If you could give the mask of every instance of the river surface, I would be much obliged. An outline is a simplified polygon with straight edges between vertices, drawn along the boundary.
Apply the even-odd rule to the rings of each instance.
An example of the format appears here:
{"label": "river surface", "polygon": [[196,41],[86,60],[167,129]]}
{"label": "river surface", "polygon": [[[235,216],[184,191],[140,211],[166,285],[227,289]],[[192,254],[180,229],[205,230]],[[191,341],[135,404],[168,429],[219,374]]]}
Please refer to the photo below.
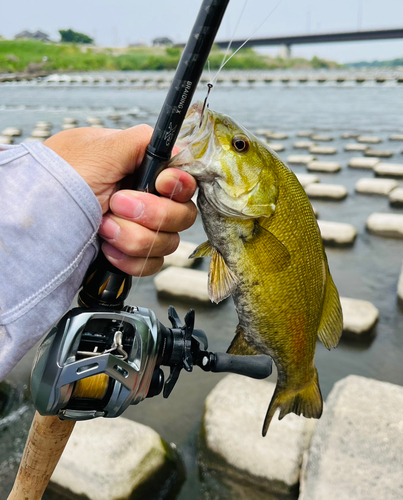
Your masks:
{"label": "river surface", "polygon": [[[387,197],[354,194],[354,185],[359,178],[374,176],[369,170],[354,170],[346,168],[349,158],[362,154],[343,151],[344,144],[355,141],[340,139],[342,132],[354,131],[381,136],[383,142],[376,148],[392,150],[396,155],[386,162],[403,163],[403,143],[387,141],[391,133],[403,133],[403,86],[292,86],[268,85],[219,87],[211,94],[210,107],[228,114],[252,131],[262,128],[285,132],[290,136],[282,142],[286,149],[279,155],[285,160],[289,154],[305,153],[292,148],[299,130],[323,131],[335,138],[329,145],[337,147],[338,154],[331,157],[317,157],[323,160],[338,160],[343,168],[338,174],[318,174],[322,183],[345,184],[350,195],[342,202],[318,201],[313,202],[321,220],[353,223],[359,233],[354,246],[349,248],[327,248],[330,269],[341,296],[369,300],[380,310],[379,321],[372,335],[362,342],[342,340],[338,349],[329,352],[318,342],[316,359],[323,395],[327,396],[334,383],[350,374],[354,374],[403,385],[403,312],[397,301],[396,289],[403,258],[403,241],[369,234],[364,227],[367,219],[372,212],[403,213],[403,209],[390,209]],[[23,135],[17,142],[29,136],[37,121],[44,120],[54,123],[53,133],[59,131],[64,117],[75,117],[84,125],[87,116],[101,117],[109,127],[117,126],[107,116],[120,113],[126,126],[144,122],[153,126],[167,91],[126,88],[44,87],[10,85],[0,87],[0,131],[8,125],[23,128]],[[205,398],[222,375],[207,374],[196,368],[191,374],[183,372],[169,400],[157,396],[125,411],[126,417],[153,427],[166,441],[176,443],[186,463],[189,476],[178,498],[182,500],[226,498],[225,493],[210,496],[198,476],[197,457],[197,438],[202,418]],[[196,309],[196,325],[208,334],[210,350],[225,351],[234,335],[237,320],[231,299],[217,306],[204,306],[172,300],[182,318],[190,305]],[[152,278],[143,278],[126,302],[152,308],[163,323],[168,324],[167,309],[171,302],[157,296]],[[19,384],[27,383],[34,355],[32,350],[10,374],[9,380]],[[205,239],[199,218],[194,226],[182,234],[184,240],[200,243]],[[306,172],[303,166],[292,168],[297,172]],[[204,92],[197,91],[197,98],[204,99]],[[136,116],[127,114],[138,110],[142,112]],[[207,270],[208,262],[203,262],[201,269]],[[0,462],[6,458],[0,454]]]}

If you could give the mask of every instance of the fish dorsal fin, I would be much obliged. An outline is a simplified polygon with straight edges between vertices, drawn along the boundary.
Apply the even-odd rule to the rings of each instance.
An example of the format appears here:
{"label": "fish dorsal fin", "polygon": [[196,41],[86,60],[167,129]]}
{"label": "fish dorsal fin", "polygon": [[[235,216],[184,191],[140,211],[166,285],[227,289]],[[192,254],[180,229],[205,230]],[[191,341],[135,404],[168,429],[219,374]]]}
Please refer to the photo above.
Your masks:
{"label": "fish dorsal fin", "polygon": [[241,326],[238,324],[234,338],[231,343],[230,347],[228,348],[227,353],[234,355],[255,355],[259,353],[253,348],[249,345],[245,339],[244,332]]}
{"label": "fish dorsal fin", "polygon": [[291,256],[285,245],[272,233],[267,229],[261,225],[259,220],[255,227],[253,237],[245,243],[245,245],[252,244],[254,251],[254,255],[261,259],[261,263],[259,263],[261,269],[270,274],[280,272],[288,268],[291,263]]}
{"label": "fish dorsal fin", "polygon": [[326,285],[322,313],[318,331],[318,337],[325,347],[330,350],[332,348],[337,346],[343,330],[343,316],[338,292],[326,263]]}
{"label": "fish dorsal fin", "polygon": [[212,257],[214,253],[214,249],[209,242],[210,241],[206,241],[198,246],[192,253],[189,257],[189,259],[194,258]]}
{"label": "fish dorsal fin", "polygon": [[238,279],[226,264],[223,257],[216,249],[212,248],[213,254],[210,264],[208,279],[208,291],[209,297],[212,302],[218,303],[225,299],[233,292],[237,285]]}

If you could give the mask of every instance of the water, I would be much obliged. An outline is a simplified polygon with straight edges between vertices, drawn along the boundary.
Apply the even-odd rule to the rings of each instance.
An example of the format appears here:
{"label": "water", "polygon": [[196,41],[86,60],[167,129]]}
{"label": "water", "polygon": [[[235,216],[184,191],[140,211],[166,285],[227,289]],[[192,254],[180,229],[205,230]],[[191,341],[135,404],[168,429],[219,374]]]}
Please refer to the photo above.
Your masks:
{"label": "water", "polygon": [[[403,258],[403,240],[377,237],[366,232],[365,221],[372,212],[390,212],[403,213],[402,209],[390,209],[387,197],[355,195],[353,186],[359,178],[372,176],[370,171],[346,169],[348,159],[361,153],[343,152],[343,145],[350,141],[340,139],[342,132],[353,131],[380,136],[384,141],[375,147],[395,151],[395,157],[384,161],[403,163],[402,143],[387,141],[389,134],[403,132],[403,87],[373,86],[260,86],[253,87],[228,87],[214,89],[210,102],[211,108],[227,113],[250,129],[265,128],[287,132],[290,138],[281,142],[287,147],[280,155],[284,159],[290,154],[303,153],[291,147],[299,130],[324,131],[336,138],[332,143],[339,150],[336,156],[319,158],[339,161],[344,168],[338,174],[318,174],[322,182],[344,184],[350,193],[347,199],[340,202],[317,201],[313,202],[321,219],[354,224],[358,231],[356,243],[352,248],[328,248],[327,253],[334,280],[342,296],[371,301],[380,310],[380,317],[374,333],[363,342],[341,341],[339,348],[330,353],[318,343],[316,359],[323,395],[327,395],[336,381],[350,374],[355,374],[403,385],[403,312],[397,302],[396,288]],[[62,119],[67,116],[79,119],[82,126],[87,116],[100,116],[108,126],[115,126],[107,115],[119,113],[125,115],[123,121],[130,125],[143,122],[153,125],[166,93],[162,90],[90,88],[61,88],[0,86],[0,131],[7,126],[22,127],[26,138],[38,120],[47,120],[54,124],[53,132],[60,130]],[[166,441],[177,443],[188,469],[188,478],[178,498],[182,500],[209,498],[208,487],[199,481],[196,457],[198,452],[197,439],[202,417],[205,397],[222,376],[196,370],[191,374],[183,373],[168,401],[159,396],[127,410],[124,416],[153,427]],[[224,351],[232,339],[237,321],[231,300],[216,306],[206,306],[173,302],[182,318],[191,305],[196,309],[196,325],[208,334],[211,350]],[[127,302],[152,308],[162,322],[167,324],[167,309],[171,302],[158,297],[151,278],[144,278]],[[10,380],[23,383],[28,380],[34,352],[30,352],[10,375]],[[200,244],[203,240],[201,225],[199,221],[183,234],[183,239]],[[143,111],[142,117],[133,117],[126,114],[137,107]],[[226,498],[224,491],[219,489],[214,498]],[[305,167],[295,167],[296,172],[305,172]],[[198,91],[197,98],[201,99],[205,96]],[[203,262],[202,269],[207,270],[207,262]]]}

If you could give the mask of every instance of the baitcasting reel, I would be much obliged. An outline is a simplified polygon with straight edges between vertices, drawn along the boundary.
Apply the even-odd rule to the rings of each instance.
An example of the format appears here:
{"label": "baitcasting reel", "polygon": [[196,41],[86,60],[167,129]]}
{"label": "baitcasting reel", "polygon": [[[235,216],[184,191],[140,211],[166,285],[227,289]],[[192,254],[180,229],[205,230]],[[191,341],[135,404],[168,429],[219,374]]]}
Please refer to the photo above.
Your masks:
{"label": "baitcasting reel", "polygon": [[[195,313],[191,309],[186,315],[183,327],[174,307],[170,306],[168,314],[172,326],[168,329],[158,321],[153,311],[139,307],[126,306],[120,311],[104,311],[76,308],[69,311],[49,333],[40,346],[35,359],[31,380],[31,390],[35,408],[43,415],[56,415],[65,420],[85,420],[98,417],[117,417],[131,404],[137,404],[146,398],[158,395],[163,389],[163,397],[168,398],[183,368],[190,373],[196,364],[205,371],[237,373],[259,379],[268,377],[272,370],[272,360],[268,355],[238,356],[222,353],[207,352],[208,342],[204,331],[194,329]],[[161,366],[170,367],[170,374],[165,382]]]}

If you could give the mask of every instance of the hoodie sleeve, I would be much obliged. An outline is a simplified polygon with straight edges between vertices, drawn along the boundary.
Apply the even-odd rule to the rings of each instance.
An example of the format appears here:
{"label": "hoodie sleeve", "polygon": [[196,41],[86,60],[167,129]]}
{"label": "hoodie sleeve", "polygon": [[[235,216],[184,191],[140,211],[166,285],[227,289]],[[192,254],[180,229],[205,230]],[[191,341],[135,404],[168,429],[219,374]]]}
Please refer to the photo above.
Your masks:
{"label": "hoodie sleeve", "polygon": [[101,221],[102,211],[98,201],[88,185],[73,168],[53,151],[40,143],[22,144],[15,146],[0,146],[0,366],[0,381],[23,356],[51,327],[69,308],[79,288],[87,268],[98,252],[97,232]]}

